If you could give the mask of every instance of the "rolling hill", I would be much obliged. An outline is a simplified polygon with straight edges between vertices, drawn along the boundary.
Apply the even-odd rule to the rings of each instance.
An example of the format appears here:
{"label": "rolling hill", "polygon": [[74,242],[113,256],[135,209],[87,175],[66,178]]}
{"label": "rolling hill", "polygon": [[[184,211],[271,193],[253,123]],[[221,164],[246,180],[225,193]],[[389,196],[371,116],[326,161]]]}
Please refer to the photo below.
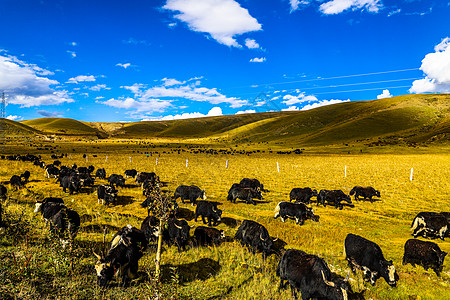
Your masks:
{"label": "rolling hill", "polygon": [[425,95],[407,95],[390,98],[368,101],[348,102],[321,107],[307,111],[258,113],[166,121],[148,121],[125,123],[82,122],[71,119],[55,118],[44,118],[12,123],[47,134],[74,135],[121,138],[171,138],[181,140],[195,139],[210,142],[217,141],[234,143],[253,142],[282,143],[288,145],[300,144],[305,145],[328,145],[332,144],[362,142],[376,145],[406,143],[448,143],[450,139],[450,94],[427,94]]}

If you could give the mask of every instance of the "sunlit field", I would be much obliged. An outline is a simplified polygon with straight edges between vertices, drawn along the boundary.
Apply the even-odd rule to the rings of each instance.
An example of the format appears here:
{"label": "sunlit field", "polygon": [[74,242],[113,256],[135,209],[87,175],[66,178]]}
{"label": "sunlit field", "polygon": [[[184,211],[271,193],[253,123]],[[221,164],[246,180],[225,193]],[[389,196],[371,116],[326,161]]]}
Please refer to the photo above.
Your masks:
{"label": "sunlit field", "polygon": [[[387,261],[392,259],[400,277],[397,287],[391,288],[381,277],[374,287],[363,281],[361,272],[349,275],[352,289],[367,299],[450,299],[450,262],[447,256],[440,279],[430,268],[427,272],[421,266],[402,265],[403,246],[412,236],[409,229],[416,214],[422,211],[450,211],[450,156],[446,154],[294,154],[284,155],[263,151],[244,155],[192,153],[161,148],[148,149],[151,154],[133,152],[132,148],[119,150],[111,147],[87,144],[83,151],[62,150],[69,156],[59,159],[63,165],[93,166],[106,169],[107,176],[113,173],[122,174],[127,168],[156,173],[164,184],[163,191],[173,192],[180,184],[196,185],[205,190],[209,201],[216,201],[224,211],[222,221],[216,228],[226,231],[227,240],[218,247],[189,248],[186,252],[178,253],[176,246],[164,247],[162,258],[162,285],[157,285],[153,277],[155,248],[151,247],[139,262],[140,279],[133,282],[129,288],[115,287],[104,289],[97,287],[92,250],[105,251],[114,233],[127,224],[140,228],[142,220],[147,216],[147,210],[139,206],[146,199],[132,177],[126,180],[126,188],[120,188],[117,204],[108,207],[97,204],[96,187],[71,195],[64,193],[54,178],[46,179],[44,170],[27,162],[0,160],[0,181],[7,182],[12,175],[28,170],[32,173],[26,189],[15,191],[7,184],[9,199],[3,201],[4,217],[17,225],[0,236],[0,294],[2,299],[68,299],[116,298],[160,299],[290,299],[290,290],[278,290],[279,280],[274,273],[283,249],[263,260],[261,253],[255,255],[232,239],[241,221],[245,219],[255,220],[266,227],[273,238],[278,238],[277,247],[294,248],[323,257],[333,272],[344,277],[349,269],[343,255],[344,239],[348,233],[358,234],[377,243],[381,248]],[[342,189],[347,195],[354,185],[371,186],[382,193],[373,203],[353,200],[352,205],[345,205],[343,210],[311,204],[320,218],[319,223],[308,220],[301,227],[291,220],[284,222],[273,218],[275,205],[281,201],[289,201],[289,191],[295,187],[310,187],[316,189]],[[64,249],[50,238],[47,226],[40,215],[33,213],[35,201],[49,196],[63,197],[66,205],[79,213],[82,220],[81,228],[72,249]],[[263,194],[264,199],[251,206],[239,200],[234,205],[226,200],[229,187],[245,177],[259,179],[269,191]],[[195,206],[180,203],[179,218],[184,218],[193,226]],[[444,241],[434,240],[444,252],[450,252],[450,237]],[[41,159],[47,163],[51,163],[50,153],[46,152]],[[18,147],[16,153],[27,154],[27,149]],[[106,184],[106,180],[96,180],[95,185]],[[200,218],[196,225],[203,225]]]}

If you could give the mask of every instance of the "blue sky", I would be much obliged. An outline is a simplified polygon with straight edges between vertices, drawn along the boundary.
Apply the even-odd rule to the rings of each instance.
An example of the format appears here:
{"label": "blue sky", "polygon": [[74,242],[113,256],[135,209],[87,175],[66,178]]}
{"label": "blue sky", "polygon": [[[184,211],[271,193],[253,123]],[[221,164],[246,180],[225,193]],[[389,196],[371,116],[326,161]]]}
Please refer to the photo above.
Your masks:
{"label": "blue sky", "polygon": [[6,114],[9,119],[22,120],[44,117],[63,117],[86,121],[100,121],[109,122],[170,119],[237,114],[247,112],[302,110],[339,102],[368,100],[413,93],[450,92],[450,0],[170,0],[87,1],[51,0],[0,0],[0,92],[4,90],[7,101]]}

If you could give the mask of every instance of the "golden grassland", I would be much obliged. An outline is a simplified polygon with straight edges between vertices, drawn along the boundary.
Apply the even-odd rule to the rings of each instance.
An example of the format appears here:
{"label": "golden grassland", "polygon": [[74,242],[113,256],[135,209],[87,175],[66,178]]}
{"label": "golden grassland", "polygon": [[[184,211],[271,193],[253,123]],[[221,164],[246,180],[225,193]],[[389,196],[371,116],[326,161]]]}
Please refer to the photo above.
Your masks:
{"label": "golden grassland", "polygon": [[[57,149],[71,155],[60,160],[67,166],[75,163],[79,166],[93,165],[97,168],[105,168],[108,174],[123,174],[125,168],[156,172],[165,184],[164,190],[173,191],[179,184],[196,185],[206,190],[208,200],[219,202],[219,208],[224,209],[223,221],[216,227],[225,231],[228,240],[219,247],[192,248],[179,254],[175,246],[166,247],[162,257],[163,273],[163,285],[158,287],[153,279],[155,251],[152,247],[140,261],[140,279],[127,288],[115,287],[103,290],[96,286],[92,249],[103,249],[117,229],[129,224],[139,228],[147,213],[139,204],[144,200],[140,186],[136,187],[132,178],[126,180],[127,186],[120,189],[117,205],[108,207],[98,205],[95,190],[72,195],[63,192],[55,180],[45,178],[43,170],[28,163],[2,160],[0,164],[0,181],[8,181],[11,176],[28,170],[32,173],[27,190],[11,191],[10,198],[2,203],[7,217],[21,220],[24,224],[23,235],[17,234],[13,240],[7,236],[0,236],[0,256],[3,262],[0,271],[0,298],[45,299],[121,299],[125,298],[154,299],[158,293],[164,299],[286,299],[290,297],[290,290],[278,291],[279,279],[274,275],[280,255],[272,255],[264,261],[261,254],[254,255],[232,239],[242,219],[252,219],[265,225],[272,237],[279,237],[278,244],[285,243],[284,249],[295,248],[323,257],[335,273],[345,277],[348,269],[343,252],[343,242],[348,233],[358,234],[379,244],[386,259],[393,260],[400,277],[397,288],[391,288],[381,278],[374,287],[363,281],[360,273],[349,275],[353,291],[363,293],[365,299],[450,299],[450,262],[446,257],[441,278],[437,277],[433,271],[402,264],[403,245],[411,236],[409,229],[413,218],[420,211],[450,211],[450,155],[445,151],[426,151],[420,154],[412,154],[410,148],[398,154],[367,154],[356,151],[335,153],[278,155],[267,150],[247,155],[217,155],[174,152],[164,148],[152,148],[153,156],[135,152],[138,147],[138,141],[135,146],[116,146],[112,143],[81,143],[72,145],[58,145]],[[354,185],[372,186],[381,192],[380,202],[353,202],[354,207],[346,206],[342,209],[312,205],[320,219],[317,223],[309,220],[301,227],[290,220],[283,223],[278,219],[273,219],[273,210],[279,201],[288,201],[290,190],[295,187],[309,187],[317,189],[342,189],[347,194]],[[73,249],[63,249],[49,238],[48,229],[40,216],[32,213],[35,201],[49,196],[63,197],[67,206],[78,211],[83,221]],[[229,186],[245,177],[259,179],[269,191],[257,205],[248,205],[241,201],[236,204],[229,203],[226,199]],[[193,225],[195,207],[188,203],[180,205],[180,216]],[[443,251],[450,252],[449,238],[444,241],[434,240]],[[25,153],[32,148],[18,145],[7,150]],[[53,162],[48,152],[42,156],[45,162]],[[105,245],[103,241],[104,227],[108,229]],[[412,167],[414,180],[409,181]],[[83,159],[82,153],[88,154],[88,160]],[[96,180],[96,185],[107,181]]]}

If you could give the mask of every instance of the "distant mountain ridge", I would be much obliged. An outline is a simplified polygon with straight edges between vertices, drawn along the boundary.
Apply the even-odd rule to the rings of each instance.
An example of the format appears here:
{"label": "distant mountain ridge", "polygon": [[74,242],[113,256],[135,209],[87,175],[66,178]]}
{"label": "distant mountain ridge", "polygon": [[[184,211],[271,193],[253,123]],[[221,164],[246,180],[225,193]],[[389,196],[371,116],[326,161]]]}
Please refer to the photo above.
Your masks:
{"label": "distant mountain ridge", "polygon": [[376,100],[348,102],[325,106],[306,111],[258,113],[165,121],[148,121],[125,123],[83,122],[71,119],[57,118],[43,118],[18,122],[8,121],[8,125],[12,132],[25,132],[29,135],[38,134],[68,136],[88,136],[102,138],[170,138],[182,140],[199,139],[222,142],[239,143],[247,142],[256,143],[260,142],[311,145],[328,145],[341,143],[362,142],[380,144],[389,144],[401,142],[418,143],[447,143],[450,138],[450,94],[426,94],[424,95],[407,95]]}

